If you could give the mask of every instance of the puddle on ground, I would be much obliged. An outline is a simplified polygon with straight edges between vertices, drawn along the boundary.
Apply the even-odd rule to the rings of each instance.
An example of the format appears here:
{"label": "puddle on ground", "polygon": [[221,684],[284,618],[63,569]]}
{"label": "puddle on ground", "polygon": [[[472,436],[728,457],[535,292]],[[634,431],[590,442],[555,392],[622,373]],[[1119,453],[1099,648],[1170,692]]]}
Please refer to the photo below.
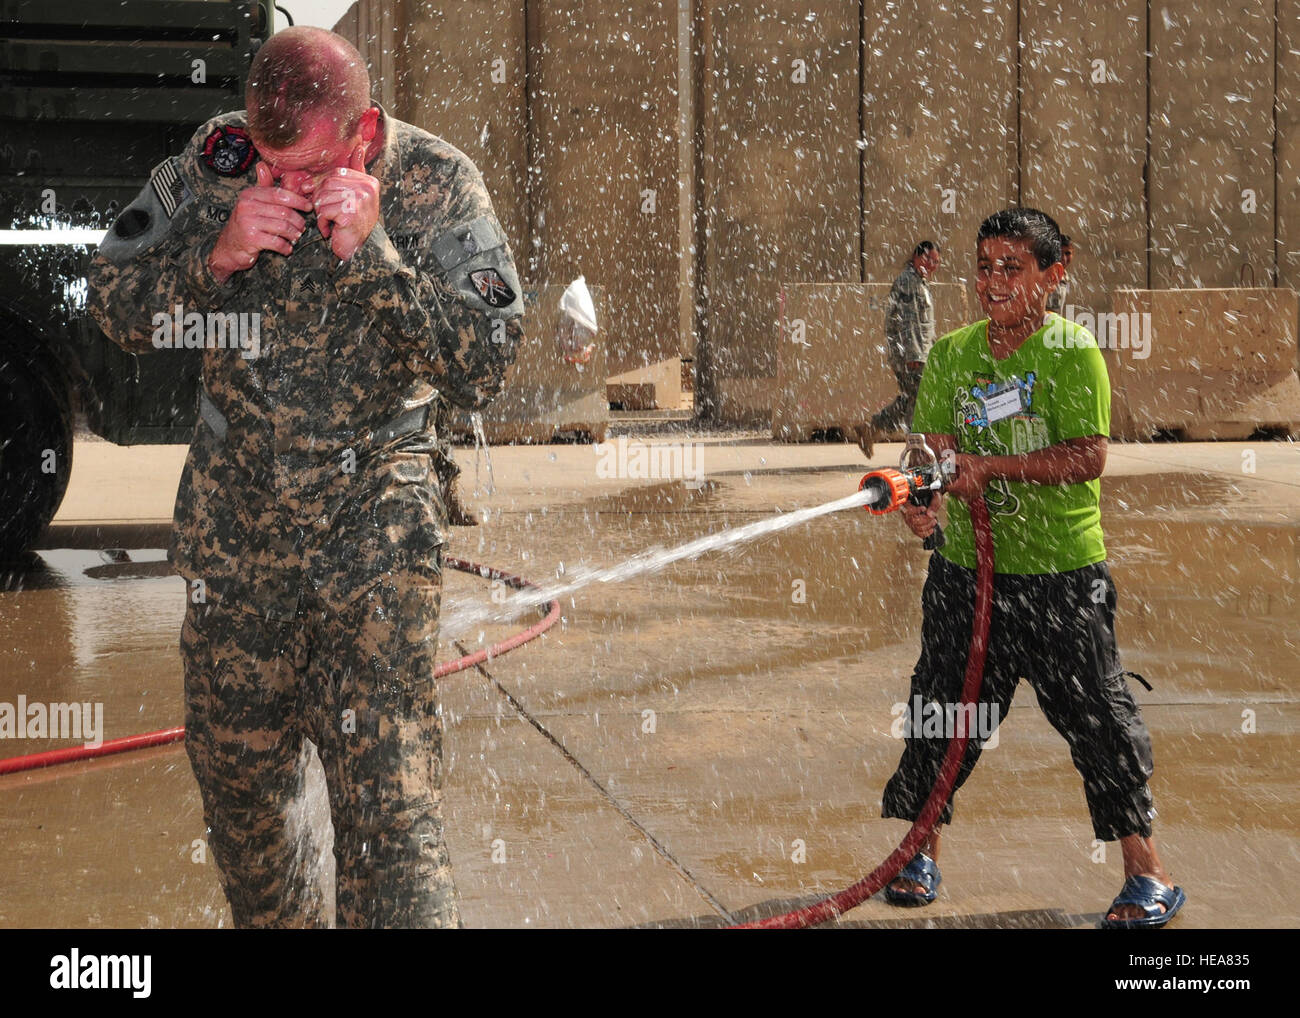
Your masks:
{"label": "puddle on ground", "polygon": [[1177,472],[1160,474],[1122,475],[1102,479],[1102,497],[1103,529],[1108,531],[1110,522],[1117,516],[1132,512],[1147,516],[1157,516],[1164,513],[1193,510],[1223,511],[1226,517],[1234,508],[1251,501],[1251,489],[1256,485],[1244,477],[1241,482],[1232,481],[1223,475],[1214,473]]}
{"label": "puddle on ground", "polygon": [[582,507],[597,516],[624,515],[643,513],[679,513],[716,507],[719,484],[712,480],[693,481],[673,480],[658,483],[638,485],[617,494],[600,497],[581,503]]}

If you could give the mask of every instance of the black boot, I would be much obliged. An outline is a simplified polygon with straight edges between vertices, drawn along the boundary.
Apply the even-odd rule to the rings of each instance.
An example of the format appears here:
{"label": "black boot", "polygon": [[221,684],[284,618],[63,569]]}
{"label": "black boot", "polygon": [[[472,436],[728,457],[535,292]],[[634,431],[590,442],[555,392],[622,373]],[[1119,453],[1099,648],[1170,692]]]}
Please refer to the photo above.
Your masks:
{"label": "black boot", "polygon": [[855,429],[859,447],[868,460],[872,457],[874,449],[874,442],[876,435],[876,429],[871,421],[866,421]]}

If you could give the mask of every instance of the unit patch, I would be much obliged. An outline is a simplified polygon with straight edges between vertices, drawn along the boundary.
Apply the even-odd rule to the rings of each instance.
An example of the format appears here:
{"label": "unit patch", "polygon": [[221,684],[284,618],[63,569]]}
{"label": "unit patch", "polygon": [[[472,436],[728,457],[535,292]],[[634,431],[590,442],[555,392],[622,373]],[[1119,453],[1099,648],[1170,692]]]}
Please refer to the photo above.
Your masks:
{"label": "unit patch", "polygon": [[494,268],[484,268],[470,273],[469,277],[475,288],[485,302],[490,306],[496,308],[502,308],[507,307],[514,303],[516,296],[500,274]]}
{"label": "unit patch", "polygon": [[213,130],[204,141],[203,157],[208,166],[221,176],[232,177],[243,175],[253,163],[257,154],[250,136],[246,130],[237,127],[223,126]]}

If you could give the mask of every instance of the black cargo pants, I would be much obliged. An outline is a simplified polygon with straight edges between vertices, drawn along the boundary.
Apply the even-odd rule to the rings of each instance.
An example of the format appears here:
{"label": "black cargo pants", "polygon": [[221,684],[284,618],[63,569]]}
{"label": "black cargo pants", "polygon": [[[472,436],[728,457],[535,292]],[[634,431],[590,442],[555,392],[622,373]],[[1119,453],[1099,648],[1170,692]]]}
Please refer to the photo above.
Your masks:
{"label": "black cargo pants", "polygon": [[[1151,739],[1121,669],[1114,631],[1116,592],[1105,562],[1062,573],[1038,575],[997,574],[981,703],[996,706],[996,719],[1005,719],[1020,678],[1028,679],[1049,722],[1068,742],[1073,763],[1084,779],[1084,790],[1096,838],[1108,842],[1134,833],[1150,837],[1154,812],[1148,781],[1153,769]],[[908,703],[959,704],[972,629],[975,573],[932,554],[923,594],[922,651],[912,677]],[[948,747],[948,731],[927,737],[915,721],[907,728],[902,759],[884,791],[882,816],[915,820],[933,787]],[[978,737],[971,737],[953,791],[960,788],[973,769],[983,747]],[[950,824],[953,808],[951,795],[940,817]]]}

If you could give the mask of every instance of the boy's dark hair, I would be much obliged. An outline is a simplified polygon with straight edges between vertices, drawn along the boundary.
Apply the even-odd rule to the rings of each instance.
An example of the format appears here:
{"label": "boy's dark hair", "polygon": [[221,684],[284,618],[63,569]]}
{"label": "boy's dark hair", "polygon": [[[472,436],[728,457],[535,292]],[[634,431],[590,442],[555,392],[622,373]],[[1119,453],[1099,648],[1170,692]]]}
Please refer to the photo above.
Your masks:
{"label": "boy's dark hair", "polygon": [[984,220],[977,232],[977,244],[988,238],[1003,238],[1027,241],[1040,269],[1045,269],[1062,259],[1061,251],[1063,240],[1058,224],[1048,215],[1036,209],[1024,207],[1010,207],[995,213]]}
{"label": "boy's dark hair", "polygon": [[930,240],[923,240],[917,245],[912,254],[911,258],[921,257],[927,254],[931,251],[941,251],[939,245]]}

